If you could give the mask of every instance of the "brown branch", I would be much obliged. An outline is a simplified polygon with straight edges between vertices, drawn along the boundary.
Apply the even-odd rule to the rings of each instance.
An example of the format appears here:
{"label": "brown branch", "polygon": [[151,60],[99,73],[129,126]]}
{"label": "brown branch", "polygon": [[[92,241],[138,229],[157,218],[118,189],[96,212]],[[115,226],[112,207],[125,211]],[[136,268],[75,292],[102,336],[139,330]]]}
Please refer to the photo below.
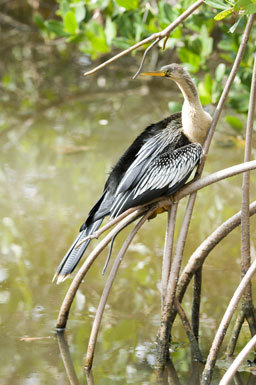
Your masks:
{"label": "brown branch", "polygon": [[184,328],[190,343],[192,356],[193,358],[194,359],[200,362],[203,362],[203,358],[195,335],[194,334],[187,317],[180,303],[176,297],[174,301],[175,306],[180,317]]}
{"label": "brown branch", "polygon": [[121,248],[115,260],[109,275],[102,294],[95,317],[90,337],[88,345],[88,348],[85,361],[85,366],[88,370],[91,368],[97,339],[98,332],[105,307],[108,296],[117,273],[118,269],[127,250],[131,242],[138,231],[146,220],[147,220],[154,210],[151,208],[141,219],[130,233]]}
{"label": "brown branch", "polygon": [[[249,268],[251,263],[250,246],[250,229],[249,212],[250,190],[250,171],[243,173],[242,198],[242,205],[241,209],[242,213],[241,218],[241,261],[242,267],[241,276],[243,277],[246,272]],[[246,139],[244,161],[246,162],[251,160],[252,142],[252,136],[254,121],[256,97],[256,57],[255,55],[253,72],[250,95],[249,107],[246,131]],[[252,286],[249,284],[243,296],[242,307],[244,314],[249,325],[252,336],[256,333],[256,322],[253,305],[252,294]]]}
{"label": "brown branch", "polygon": [[213,369],[217,358],[217,356],[229,325],[234,312],[248,284],[256,271],[256,259],[250,267],[244,276],[236,290],[233,296],[223,317],[216,334],[212,344],[202,376],[201,385],[209,385],[211,381]]}
{"label": "brown branch", "polygon": [[[166,28],[165,29],[146,38],[125,50],[114,56],[108,60],[101,64],[97,66],[91,70],[84,73],[84,77],[92,74],[96,72],[122,57],[133,51],[138,48],[155,40],[159,41],[164,38],[169,36],[172,31],[188,17],[205,1],[203,0],[198,0],[193,4],[182,14],[172,23]],[[143,68],[141,64],[140,69]],[[153,46],[152,44],[151,49]]]}
{"label": "brown branch", "polygon": [[187,205],[187,209],[184,217],[179,236],[177,242],[176,250],[174,255],[170,273],[166,292],[166,296],[161,318],[161,323],[157,339],[157,365],[161,366],[165,364],[168,358],[170,335],[170,328],[169,326],[171,313],[173,307],[176,290],[182,259],[184,244],[189,225],[194,203],[194,199],[190,197]]}
{"label": "brown branch", "polygon": [[[208,236],[195,251],[190,258],[181,275],[178,283],[176,295],[179,301],[181,302],[188,286],[193,276],[199,268],[201,268],[205,260],[209,254],[223,238],[224,238],[235,228],[240,225],[241,221],[241,211],[240,211],[227,220]],[[250,215],[254,215],[256,212],[256,201],[250,205]],[[177,313],[176,310],[173,310],[171,316],[171,324],[173,323]]]}
{"label": "brown branch", "polygon": [[196,339],[198,342],[199,336],[199,332],[200,312],[201,296],[202,276],[202,267],[196,271],[194,275],[193,292],[192,306],[191,319],[191,323],[193,332]]}
{"label": "brown branch", "polygon": [[166,236],[163,256],[162,273],[162,308],[164,303],[165,299],[169,276],[171,263],[173,245],[175,226],[177,210],[177,204],[174,204],[169,207],[166,231]]}
{"label": "brown branch", "polygon": [[228,357],[229,357],[233,356],[238,338],[243,324],[244,322],[245,316],[243,311],[240,311],[236,320],[232,333],[231,337],[229,341],[226,353]]}

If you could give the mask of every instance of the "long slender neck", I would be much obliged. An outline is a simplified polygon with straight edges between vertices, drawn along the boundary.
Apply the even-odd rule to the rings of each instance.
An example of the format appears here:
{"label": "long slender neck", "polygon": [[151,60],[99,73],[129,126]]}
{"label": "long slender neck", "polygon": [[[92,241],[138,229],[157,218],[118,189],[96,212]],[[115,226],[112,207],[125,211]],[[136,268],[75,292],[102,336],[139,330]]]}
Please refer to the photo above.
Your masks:
{"label": "long slender neck", "polygon": [[186,136],[193,142],[198,142],[203,145],[206,136],[212,119],[208,113],[203,110],[198,94],[196,87],[189,75],[182,78],[175,80],[181,91],[184,97],[184,101],[182,109],[182,121],[183,131]]}

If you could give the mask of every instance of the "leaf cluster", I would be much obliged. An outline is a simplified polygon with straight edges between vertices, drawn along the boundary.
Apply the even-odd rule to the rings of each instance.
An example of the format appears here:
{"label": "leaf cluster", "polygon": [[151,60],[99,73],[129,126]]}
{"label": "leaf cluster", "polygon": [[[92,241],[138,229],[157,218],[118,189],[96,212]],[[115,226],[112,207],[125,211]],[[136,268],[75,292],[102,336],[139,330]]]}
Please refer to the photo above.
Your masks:
{"label": "leaf cluster", "polygon": [[[45,39],[64,39],[66,43],[73,43],[78,45],[79,50],[93,59],[109,52],[115,48],[123,50],[131,46],[152,34],[163,30],[188,8],[194,2],[190,0],[181,0],[173,6],[163,0],[156,2],[141,0],[58,0],[58,7],[55,20],[44,20],[40,14],[35,14],[34,21],[41,30]],[[248,15],[256,11],[256,4],[254,0],[206,0],[205,4],[186,21],[182,26],[178,26],[171,34],[166,45],[166,49],[171,49],[190,72],[196,73],[202,69],[206,72],[204,79],[199,82],[199,91],[202,104],[216,103],[222,91],[226,76],[229,72],[240,44],[241,36]],[[229,105],[238,113],[247,113],[251,79],[254,48],[253,41],[256,36],[255,29],[253,30],[251,40],[248,44],[242,64],[229,98]],[[243,123],[238,117],[226,120],[237,131],[242,131]]]}

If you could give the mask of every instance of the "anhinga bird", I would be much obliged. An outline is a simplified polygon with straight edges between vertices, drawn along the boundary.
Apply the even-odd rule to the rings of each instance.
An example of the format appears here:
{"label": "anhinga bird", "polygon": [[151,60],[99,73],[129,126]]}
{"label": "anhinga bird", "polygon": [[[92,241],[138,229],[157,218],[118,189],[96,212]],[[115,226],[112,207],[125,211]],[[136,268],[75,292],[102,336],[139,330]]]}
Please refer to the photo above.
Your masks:
{"label": "anhinga bird", "polygon": [[158,76],[173,80],[179,87],[184,97],[182,112],[175,113],[163,120],[147,127],[134,141],[121,157],[113,168],[106,182],[102,196],[92,208],[86,220],[80,228],[80,233],[62,260],[54,277],[59,283],[72,273],[90,243],[90,239],[76,247],[79,242],[89,235],[94,233],[101,224],[105,216],[109,215],[113,218],[132,207],[147,203],[158,197],[169,195],[173,194],[184,185],[194,168],[200,161],[202,154],[202,148],[211,120],[210,115],[203,110],[195,84],[189,74],[179,64],[172,64],[164,67],[158,72],[143,73],[143,75]]}

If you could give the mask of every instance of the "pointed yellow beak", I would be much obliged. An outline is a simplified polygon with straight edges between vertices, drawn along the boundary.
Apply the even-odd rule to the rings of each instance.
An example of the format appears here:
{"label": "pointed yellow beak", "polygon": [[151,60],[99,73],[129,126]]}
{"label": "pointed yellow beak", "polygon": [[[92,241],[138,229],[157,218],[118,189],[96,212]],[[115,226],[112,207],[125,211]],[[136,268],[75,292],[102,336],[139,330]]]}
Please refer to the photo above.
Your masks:
{"label": "pointed yellow beak", "polygon": [[161,71],[157,71],[155,72],[148,72],[142,73],[139,75],[148,76],[158,76],[165,77],[166,73],[165,75],[165,72]]}

